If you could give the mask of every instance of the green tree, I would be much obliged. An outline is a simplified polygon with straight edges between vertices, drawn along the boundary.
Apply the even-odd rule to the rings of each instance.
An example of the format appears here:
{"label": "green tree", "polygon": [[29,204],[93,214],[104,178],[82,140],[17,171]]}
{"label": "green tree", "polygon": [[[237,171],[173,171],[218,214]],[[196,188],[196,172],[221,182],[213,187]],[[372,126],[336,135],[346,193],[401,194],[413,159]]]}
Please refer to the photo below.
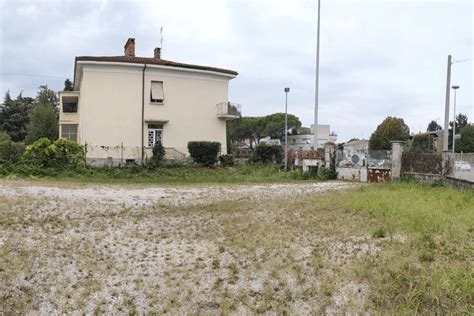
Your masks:
{"label": "green tree", "polygon": [[64,91],[73,91],[74,84],[73,83],[73,82],[68,79],[66,79],[64,83]]}
{"label": "green tree", "polygon": [[32,111],[31,118],[30,122],[27,127],[27,135],[25,141],[28,144],[30,144],[41,138],[46,138],[52,141],[56,140],[58,137],[58,119],[56,114],[54,108],[47,104],[35,104]]}
{"label": "green tree", "polygon": [[417,149],[426,150],[433,150],[434,148],[434,139],[432,135],[430,134],[418,134],[413,137],[413,140],[411,145],[411,149],[413,150]]}
{"label": "green tree", "polygon": [[56,92],[50,89],[49,89],[47,85],[41,85],[37,94],[36,100],[36,104],[37,103],[45,105],[50,105],[54,107],[52,108],[56,108],[58,105],[58,97]]}
{"label": "green tree", "polygon": [[[264,127],[262,136],[270,136],[271,138],[283,140],[285,133],[285,113],[273,113],[275,114],[268,115],[263,118],[263,123]],[[301,127],[301,122],[297,116],[291,114],[288,114],[288,130],[297,129]]]}
{"label": "green tree", "polygon": [[32,98],[24,97],[22,96],[22,92],[14,101],[11,97],[9,92],[7,91],[4,98],[3,106],[0,111],[0,131],[7,132],[13,142],[20,142],[24,140],[27,132],[27,126],[29,122],[29,115],[31,111],[33,100]]}
{"label": "green tree", "polygon": [[427,131],[428,132],[432,132],[440,130],[442,130],[442,127],[434,120],[433,120],[428,124]]}
{"label": "green tree", "polygon": [[403,119],[395,117],[387,117],[377,128],[371,136],[369,142],[369,149],[376,150],[387,150],[391,149],[391,141],[406,141],[409,137],[409,127],[405,124]]}
{"label": "green tree", "polygon": [[261,137],[263,133],[262,118],[260,117],[243,117],[238,119],[228,122],[227,127],[227,131],[229,138],[232,142],[240,141],[249,140],[252,149],[254,143],[255,145]]}
{"label": "green tree", "polygon": [[460,131],[461,137],[462,138],[456,141],[455,151],[457,152],[461,152],[473,153],[474,151],[474,127],[471,123],[471,125],[467,125],[463,127]]}

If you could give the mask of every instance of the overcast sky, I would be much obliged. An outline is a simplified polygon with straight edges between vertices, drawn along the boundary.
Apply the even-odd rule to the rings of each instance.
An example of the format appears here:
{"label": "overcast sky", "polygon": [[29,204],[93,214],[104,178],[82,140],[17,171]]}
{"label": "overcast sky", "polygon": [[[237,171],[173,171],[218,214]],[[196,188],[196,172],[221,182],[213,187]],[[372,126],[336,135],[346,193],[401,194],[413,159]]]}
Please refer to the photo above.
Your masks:
{"label": "overcast sky", "polygon": [[[14,97],[23,89],[25,95],[34,96],[39,85],[46,84],[55,90],[62,89],[65,78],[72,78],[75,55],[121,55],[126,38],[135,36],[137,56],[153,56],[153,48],[160,44],[160,26],[164,27],[163,59],[228,68],[238,71],[240,75],[230,83],[230,101],[242,104],[244,115],[261,115],[284,111],[284,86],[290,86],[289,111],[299,117],[305,126],[312,124],[314,107],[316,0],[240,0],[78,1],[34,1],[0,0],[0,92],[3,96],[8,89]],[[331,124],[331,129],[337,132],[339,143],[352,137],[367,138],[386,116],[402,116],[412,132],[424,131],[431,118],[443,123],[447,54],[458,60],[473,58],[474,42],[473,0],[425,0],[373,1],[322,0],[320,76],[320,124]],[[459,85],[457,111],[466,113],[474,120],[473,91],[474,61],[453,64],[452,83]],[[32,74],[52,77],[25,76],[12,74]]]}

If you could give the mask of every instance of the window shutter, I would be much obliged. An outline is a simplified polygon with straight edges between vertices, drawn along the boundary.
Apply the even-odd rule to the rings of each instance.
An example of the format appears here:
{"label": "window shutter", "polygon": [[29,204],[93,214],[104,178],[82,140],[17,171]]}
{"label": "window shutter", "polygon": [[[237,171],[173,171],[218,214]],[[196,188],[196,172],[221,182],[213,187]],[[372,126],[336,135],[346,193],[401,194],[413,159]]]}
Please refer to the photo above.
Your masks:
{"label": "window shutter", "polygon": [[151,83],[151,88],[152,100],[155,101],[163,101],[164,99],[163,86],[163,82],[153,81]]}

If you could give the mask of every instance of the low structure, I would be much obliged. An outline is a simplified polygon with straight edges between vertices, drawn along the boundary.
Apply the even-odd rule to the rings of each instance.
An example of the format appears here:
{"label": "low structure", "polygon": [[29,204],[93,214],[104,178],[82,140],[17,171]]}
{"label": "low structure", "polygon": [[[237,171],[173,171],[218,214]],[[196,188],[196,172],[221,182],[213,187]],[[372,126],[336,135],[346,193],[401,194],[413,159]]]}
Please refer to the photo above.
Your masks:
{"label": "low structure", "polygon": [[228,82],[239,74],[235,71],[226,69],[175,62],[162,59],[160,48],[155,48],[153,57],[135,57],[135,38],[128,38],[124,48],[124,54],[120,56],[81,56],[75,58],[74,85],[73,91],[64,91],[60,93],[60,137],[75,141],[87,146],[87,162],[94,165],[113,164],[120,164],[128,162],[141,162],[152,156],[152,148],[157,141],[161,141],[166,150],[166,159],[181,159],[188,155],[187,142],[197,140],[216,141],[221,143],[222,152],[226,153],[226,121],[240,117],[240,105],[228,102]]}

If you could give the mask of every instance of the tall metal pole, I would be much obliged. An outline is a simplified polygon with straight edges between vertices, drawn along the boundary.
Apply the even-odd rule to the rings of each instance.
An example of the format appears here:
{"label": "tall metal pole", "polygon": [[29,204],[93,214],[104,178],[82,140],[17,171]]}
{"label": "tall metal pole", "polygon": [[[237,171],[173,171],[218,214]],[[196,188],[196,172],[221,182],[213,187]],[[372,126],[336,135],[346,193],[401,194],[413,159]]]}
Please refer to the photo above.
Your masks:
{"label": "tall metal pole", "polygon": [[313,132],[314,134],[313,145],[313,149],[317,151],[318,131],[318,118],[319,96],[319,62],[320,40],[320,13],[321,5],[320,0],[318,0],[317,21],[317,36],[316,59],[316,67],[315,90],[315,98],[314,121],[314,128]]}
{"label": "tall metal pole", "polygon": [[288,94],[289,93],[285,92],[285,171],[287,171],[288,167],[288,147],[288,140],[287,136],[288,132],[287,111],[287,100]]}
{"label": "tall metal pole", "polygon": [[456,97],[457,89],[460,87],[458,86],[453,86],[454,92],[454,101],[453,118],[453,127],[452,144],[452,152],[454,155],[455,151],[455,135],[456,129],[455,131],[456,123]]}
{"label": "tall metal pole", "polygon": [[450,92],[451,70],[452,60],[451,62],[452,56],[448,54],[447,73],[446,88],[445,109],[444,125],[443,140],[443,151],[448,151],[449,127],[449,112]]}

